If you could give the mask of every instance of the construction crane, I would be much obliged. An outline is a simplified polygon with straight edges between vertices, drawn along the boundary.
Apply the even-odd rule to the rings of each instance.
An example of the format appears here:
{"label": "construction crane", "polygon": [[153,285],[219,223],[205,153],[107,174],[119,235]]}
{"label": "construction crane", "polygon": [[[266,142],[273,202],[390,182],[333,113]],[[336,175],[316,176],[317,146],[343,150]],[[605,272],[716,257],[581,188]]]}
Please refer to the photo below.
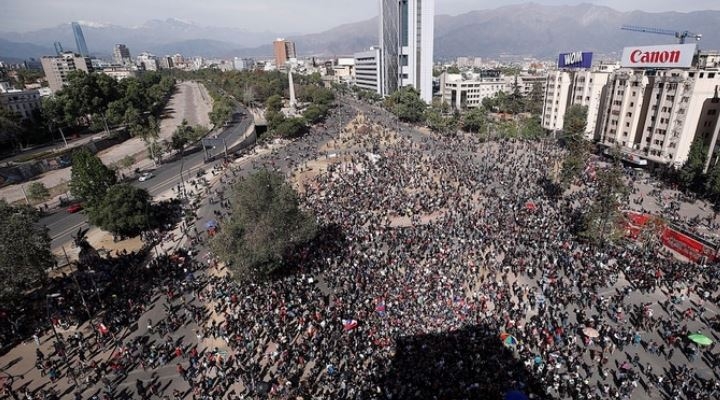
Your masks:
{"label": "construction crane", "polygon": [[697,41],[701,40],[702,34],[695,33],[687,31],[676,31],[664,29],[647,27],[643,27],[630,25],[623,25],[620,29],[624,30],[664,35],[673,36],[677,38],[680,44],[684,44],[687,37],[693,38]]}

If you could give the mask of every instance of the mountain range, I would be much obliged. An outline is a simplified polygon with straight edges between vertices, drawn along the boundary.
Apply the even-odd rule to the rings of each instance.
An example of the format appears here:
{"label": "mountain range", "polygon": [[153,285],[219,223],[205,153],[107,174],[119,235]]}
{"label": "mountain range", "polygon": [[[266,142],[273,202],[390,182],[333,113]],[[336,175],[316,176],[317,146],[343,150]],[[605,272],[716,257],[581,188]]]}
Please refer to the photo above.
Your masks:
{"label": "mountain range", "polygon": [[[616,57],[625,46],[675,43],[675,37],[625,31],[619,29],[622,24],[636,25],[675,30],[689,30],[703,34],[700,46],[704,49],[720,49],[720,11],[671,12],[651,13],[640,11],[622,12],[603,6],[584,4],[572,6],[550,6],[528,3],[470,12],[455,16],[437,15],[435,19],[435,59],[446,60],[461,56],[496,57],[506,55],[520,56],[553,57],[559,52],[583,50]],[[177,19],[151,20],[138,27],[81,23],[88,46],[92,53],[102,56],[111,54],[114,43],[126,43],[134,55],[147,50],[158,55],[179,53],[189,56],[220,57],[242,56],[267,57],[272,56],[272,40],[281,36],[296,42],[296,48],[300,56],[328,56],[348,55],[378,44],[378,17],[368,20],[342,25],[320,33],[299,35],[290,33],[266,32],[251,32],[238,28],[205,27]],[[0,32],[0,59],[21,59],[53,54],[52,43],[59,40],[68,50],[74,50],[74,38],[69,24],[24,33]]]}

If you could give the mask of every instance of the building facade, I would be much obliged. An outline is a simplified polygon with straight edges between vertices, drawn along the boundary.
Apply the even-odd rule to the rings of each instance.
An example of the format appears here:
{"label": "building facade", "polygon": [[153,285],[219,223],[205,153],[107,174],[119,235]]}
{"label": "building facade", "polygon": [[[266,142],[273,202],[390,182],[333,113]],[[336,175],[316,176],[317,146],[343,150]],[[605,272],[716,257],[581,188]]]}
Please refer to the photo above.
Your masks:
{"label": "building facade", "polygon": [[255,60],[251,58],[243,58],[235,57],[233,61],[233,65],[235,70],[240,70],[238,71],[247,70],[251,70],[255,68]]}
{"label": "building facade", "polygon": [[597,139],[599,135],[597,131],[598,127],[599,110],[603,99],[604,90],[610,75],[619,66],[614,64],[602,64],[590,69],[568,69],[551,71],[546,79],[545,93],[541,123],[544,129],[552,131],[562,131],[564,127],[564,119],[567,109],[574,104],[588,107],[585,136],[589,140]]}
{"label": "building facade", "polygon": [[138,56],[136,60],[136,64],[140,69],[148,71],[157,71],[159,68],[158,58],[152,54],[144,52]]}
{"label": "building facade", "polygon": [[33,113],[37,110],[41,110],[41,96],[38,90],[18,90],[11,87],[5,82],[0,82],[0,107],[17,114],[23,119],[29,119],[33,118]]}
{"label": "building facade", "polygon": [[355,85],[363,89],[375,92],[382,95],[382,80],[381,57],[381,49],[378,47],[373,47],[369,51],[354,53],[355,71]]}
{"label": "building facade", "polygon": [[479,73],[466,72],[461,74],[449,74],[445,72],[440,76],[440,89],[441,101],[454,109],[459,109],[476,108],[481,106],[484,99],[493,97],[505,90],[505,81],[499,70],[490,70]]}
{"label": "building facade", "polygon": [[119,65],[126,66],[132,65],[132,60],[130,52],[128,48],[125,44],[115,44],[113,51],[113,57],[115,64]]}
{"label": "building facade", "polygon": [[[607,87],[607,96],[601,108],[600,142],[607,146],[619,146],[622,151],[647,159],[655,164],[681,167],[687,160],[690,148],[696,137],[709,147],[707,157],[706,168],[710,167],[716,157],[718,115],[720,111],[720,72],[718,65],[720,53],[696,53],[695,44],[626,48],[621,67],[610,76]],[[673,67],[662,68],[665,63]]]}
{"label": "building facade", "polygon": [[284,68],[288,62],[297,57],[296,53],[295,44],[294,42],[286,40],[282,38],[278,38],[273,44],[274,53],[276,66],[279,69]]}
{"label": "building facade", "polygon": [[72,22],[72,28],[76,45],[77,51],[81,56],[88,57],[89,55],[88,49],[86,43],[82,29],[78,22]]}
{"label": "building facade", "polygon": [[434,0],[380,0],[380,12],[379,35],[381,43],[382,95],[388,95],[403,86],[411,86],[418,90],[422,99],[427,103],[432,103],[432,81],[434,25],[434,15],[435,7]]}
{"label": "building facade", "polygon": [[67,81],[67,76],[70,72],[78,70],[88,73],[93,70],[91,61],[89,57],[84,57],[71,52],[67,52],[57,56],[45,56],[41,58],[41,63],[50,89],[54,93],[61,89]]}

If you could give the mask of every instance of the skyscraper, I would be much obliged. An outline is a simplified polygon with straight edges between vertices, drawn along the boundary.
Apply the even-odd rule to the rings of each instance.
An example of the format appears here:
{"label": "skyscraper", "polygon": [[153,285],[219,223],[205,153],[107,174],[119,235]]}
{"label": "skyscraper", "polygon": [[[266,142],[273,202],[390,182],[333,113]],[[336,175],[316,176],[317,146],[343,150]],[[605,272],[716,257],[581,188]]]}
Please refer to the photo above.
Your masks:
{"label": "skyscraper", "polygon": [[404,86],[412,86],[419,91],[422,99],[429,104],[432,100],[432,80],[434,25],[434,0],[380,0],[380,21],[379,25],[382,57],[381,56],[383,82],[382,87],[383,94],[387,95]]}
{"label": "skyscraper", "polygon": [[89,56],[89,54],[83,33],[80,24],[76,22],[72,22],[72,27],[76,44],[77,50],[79,54],[85,57]]}
{"label": "skyscraper", "polygon": [[295,43],[281,38],[279,38],[273,43],[276,66],[278,68],[284,68],[286,63],[291,59],[296,58]]}
{"label": "skyscraper", "polygon": [[132,61],[130,53],[128,47],[124,44],[116,44],[114,47],[113,54],[114,62],[119,65],[131,65]]}

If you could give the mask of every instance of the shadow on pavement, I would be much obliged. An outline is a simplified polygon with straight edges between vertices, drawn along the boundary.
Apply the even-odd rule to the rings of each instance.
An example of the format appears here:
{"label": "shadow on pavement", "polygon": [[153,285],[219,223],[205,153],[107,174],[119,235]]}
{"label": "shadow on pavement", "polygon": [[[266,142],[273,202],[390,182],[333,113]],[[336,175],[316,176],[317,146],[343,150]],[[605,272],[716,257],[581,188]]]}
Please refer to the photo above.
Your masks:
{"label": "shadow on pavement", "polygon": [[[503,399],[506,393],[512,391],[520,391],[536,399],[549,398],[541,384],[533,379],[523,363],[516,359],[511,351],[502,344],[497,331],[481,325],[468,327],[457,331],[398,338],[396,352],[373,386],[382,390],[385,398],[414,399]],[[370,398],[378,393],[365,393],[366,397]]]}

